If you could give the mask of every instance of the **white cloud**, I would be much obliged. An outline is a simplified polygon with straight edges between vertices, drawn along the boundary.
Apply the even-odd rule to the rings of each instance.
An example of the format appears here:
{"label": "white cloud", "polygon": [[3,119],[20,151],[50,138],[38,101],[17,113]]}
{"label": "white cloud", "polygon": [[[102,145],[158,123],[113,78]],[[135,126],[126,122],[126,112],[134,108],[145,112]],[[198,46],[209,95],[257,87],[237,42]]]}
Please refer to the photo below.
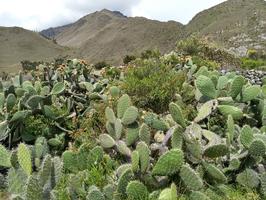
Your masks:
{"label": "white cloud", "polygon": [[117,10],[128,16],[142,16],[163,21],[174,20],[184,23],[188,22],[196,13],[211,6],[216,5],[224,0],[186,0],[185,2],[180,0],[0,0],[0,26],[19,26],[33,30],[41,30],[49,27],[63,25],[74,21],[85,15],[98,10],[104,9]]}

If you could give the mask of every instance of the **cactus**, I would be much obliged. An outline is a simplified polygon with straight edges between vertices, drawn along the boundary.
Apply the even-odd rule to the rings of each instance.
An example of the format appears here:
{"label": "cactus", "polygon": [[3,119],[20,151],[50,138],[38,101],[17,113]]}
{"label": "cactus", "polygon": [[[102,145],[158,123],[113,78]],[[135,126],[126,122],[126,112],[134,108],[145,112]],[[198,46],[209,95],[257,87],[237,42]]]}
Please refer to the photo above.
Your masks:
{"label": "cactus", "polygon": [[175,148],[182,149],[183,140],[183,136],[182,129],[181,127],[176,127],[174,131],[171,139],[171,144],[172,148]]}
{"label": "cactus", "polygon": [[254,99],[260,94],[261,90],[260,86],[256,85],[252,85],[252,86],[245,87],[243,90],[242,95],[242,102],[246,102],[250,101]]}
{"label": "cactus", "polygon": [[254,139],[254,137],[252,129],[251,130],[250,126],[246,125],[242,128],[240,136],[240,140],[243,146],[248,149],[253,141]]}
{"label": "cactus", "polygon": [[235,127],[233,118],[231,115],[228,115],[227,124],[227,131],[226,135],[227,137],[227,141],[230,145],[231,144],[234,138]]}
{"label": "cactus", "polygon": [[38,200],[43,198],[42,189],[39,183],[39,180],[34,176],[30,176],[26,185],[26,199],[29,200],[35,200],[39,199]]}
{"label": "cactus", "polygon": [[106,119],[111,123],[114,124],[116,120],[115,114],[114,113],[112,109],[108,107],[106,107],[105,112]]}
{"label": "cactus", "polygon": [[142,142],[143,140],[148,146],[150,143],[150,136],[151,138],[150,133],[150,131],[148,126],[146,125],[148,124],[143,123],[140,128],[139,133],[139,138]]}
{"label": "cactus", "polygon": [[265,155],[266,147],[264,142],[260,139],[257,139],[253,140],[249,147],[249,153],[253,156],[263,156]]}
{"label": "cactus", "polygon": [[135,151],[132,152],[131,156],[132,170],[134,173],[138,171],[140,167],[139,165],[140,163],[140,159],[139,152],[135,150]]}
{"label": "cactus", "polygon": [[124,171],[120,177],[118,181],[117,190],[118,194],[122,197],[125,197],[126,195],[126,189],[128,184],[132,179],[133,181],[133,175],[134,177],[132,170],[130,169],[128,169]]}
{"label": "cactus", "polygon": [[128,197],[128,199],[135,200],[148,200],[149,198],[149,193],[145,185],[142,183],[138,181],[132,181],[130,182],[129,182],[126,189],[126,193]]}
{"label": "cactus", "polygon": [[239,95],[242,90],[242,86],[243,87],[245,83],[245,78],[244,80],[243,76],[236,76],[232,82],[230,87],[229,94],[234,100],[238,95]]}
{"label": "cactus", "polygon": [[125,142],[121,140],[119,140],[116,144],[117,148],[120,154],[121,153],[123,155],[130,157],[131,155],[131,151],[127,146]]}
{"label": "cactus", "polygon": [[126,143],[129,147],[130,146],[136,142],[138,140],[139,136],[139,128],[138,124],[134,123],[134,124],[128,126],[126,130]]}
{"label": "cactus", "polygon": [[65,86],[63,82],[59,82],[55,84],[52,89],[50,93],[52,95],[58,95],[64,91],[65,90]]}
{"label": "cactus", "polygon": [[101,134],[99,137],[100,143],[103,148],[111,148],[115,146],[115,141],[112,137],[107,134]]}
{"label": "cactus", "polygon": [[78,162],[79,162],[75,153],[71,151],[65,151],[62,155],[64,169],[68,170],[72,172],[74,172],[78,171]]}
{"label": "cactus", "polygon": [[154,167],[152,171],[153,176],[154,175],[158,175],[163,176],[172,175],[178,172],[182,166],[184,162],[184,156],[182,151],[178,149],[171,149],[171,150],[162,155],[157,162]]}
{"label": "cactus", "polygon": [[113,185],[109,184],[107,185],[103,188],[103,192],[106,200],[113,200],[113,194],[115,189]]}
{"label": "cactus", "polygon": [[239,174],[237,176],[236,181],[241,185],[248,188],[256,188],[259,184],[260,182],[258,174],[253,170],[251,169],[247,169],[245,170]]}
{"label": "cactus", "polygon": [[203,186],[203,182],[201,178],[191,167],[187,165],[183,165],[180,171],[180,176],[182,180],[186,186],[189,190],[196,190],[194,191],[200,190]]}
{"label": "cactus", "polygon": [[146,143],[142,142],[139,142],[136,147],[137,152],[138,151],[140,163],[140,170],[143,174],[148,168],[150,163],[150,159],[149,154],[150,156],[150,150]]}
{"label": "cactus", "polygon": [[128,125],[134,123],[138,117],[138,109],[136,107],[132,106],[131,106],[126,109],[122,118],[122,122],[124,125]]}
{"label": "cactus", "polygon": [[52,166],[52,159],[50,155],[46,155],[48,156],[45,156],[44,160],[43,160],[41,168],[39,172],[38,177],[40,187],[44,187],[44,186],[50,178],[51,174]]}
{"label": "cactus", "polygon": [[118,87],[114,86],[113,86],[109,88],[109,92],[113,98],[117,98],[120,94],[120,89]]}
{"label": "cactus", "polygon": [[210,198],[203,193],[199,191],[194,191],[190,194],[189,199],[192,200],[210,200]]}
{"label": "cactus", "polygon": [[11,112],[11,111],[15,105],[17,100],[14,94],[12,93],[11,93],[7,96],[6,100],[6,104],[7,112]]}
{"label": "cactus", "polygon": [[132,105],[131,100],[129,96],[125,94],[126,95],[121,96],[118,101],[117,106],[117,117],[121,119],[123,116],[126,110]]}
{"label": "cactus", "polygon": [[265,171],[262,175],[261,173],[260,179],[261,189],[260,190],[264,197],[266,196],[266,173]]}
{"label": "cactus", "polygon": [[171,188],[167,188],[162,191],[159,196],[158,200],[176,200],[177,198],[177,189],[175,184],[173,182],[171,185]]}
{"label": "cactus", "polygon": [[203,162],[203,166],[206,172],[211,178],[213,180],[218,183],[225,183],[227,182],[227,178],[226,177],[221,170],[216,167],[212,164],[209,164],[205,162]]}
{"label": "cactus", "polygon": [[181,108],[176,104],[174,103],[170,103],[169,106],[169,110],[171,115],[175,122],[182,126],[182,127],[186,127],[186,123],[184,118],[182,112]]}
{"label": "cactus", "polygon": [[30,176],[32,172],[32,166],[31,155],[30,151],[26,145],[22,143],[20,145],[19,143],[17,155],[18,157],[18,161],[21,167],[25,172],[28,176]]}
{"label": "cactus", "polygon": [[89,189],[88,193],[86,197],[86,200],[105,200],[103,193],[95,186],[91,186]]}
{"label": "cactus", "polygon": [[25,187],[27,180],[28,176],[27,175],[24,171],[23,169],[19,168],[18,169],[10,168],[8,172],[7,179],[8,192],[15,195],[19,195],[24,193],[25,191]]}
{"label": "cactus", "polygon": [[194,119],[194,123],[195,121],[196,123],[204,119],[210,115],[216,108],[218,105],[218,101],[216,100],[211,100],[207,102],[202,105],[199,110],[198,113],[197,117]]}
{"label": "cactus", "polygon": [[0,166],[3,167],[11,167],[11,164],[10,159],[11,155],[10,153],[4,146],[0,144]]}
{"label": "cactus", "polygon": [[206,76],[201,75],[197,77],[196,81],[196,85],[199,90],[203,95],[213,99],[216,98],[217,94],[217,90],[216,92],[215,86],[212,81],[211,79]]}
{"label": "cactus", "polygon": [[149,126],[154,129],[163,131],[167,131],[169,129],[169,125],[164,121],[158,118],[158,116],[157,116],[153,113],[149,113],[144,116],[144,122]]}
{"label": "cactus", "polygon": [[210,147],[206,148],[203,154],[205,156],[211,158],[215,158],[223,156],[227,154],[229,150],[227,146],[228,145],[222,144],[215,144],[217,145],[208,146]]}
{"label": "cactus", "polygon": [[228,105],[220,105],[218,106],[218,110],[219,110],[221,114],[225,115],[227,118],[229,114],[230,115],[232,116],[234,120],[238,120],[242,118],[243,117],[243,113],[241,109],[237,107]]}

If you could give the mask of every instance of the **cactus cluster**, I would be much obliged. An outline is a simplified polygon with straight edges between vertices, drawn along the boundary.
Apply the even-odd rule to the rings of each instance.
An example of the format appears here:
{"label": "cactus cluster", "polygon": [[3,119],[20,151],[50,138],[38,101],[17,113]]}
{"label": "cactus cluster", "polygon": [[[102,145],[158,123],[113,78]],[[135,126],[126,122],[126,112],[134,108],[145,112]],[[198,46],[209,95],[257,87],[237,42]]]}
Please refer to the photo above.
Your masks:
{"label": "cactus cluster", "polygon": [[[1,116],[0,129],[0,182],[5,183],[3,187],[13,199],[38,200],[48,199],[55,200],[59,199],[118,200],[176,200],[180,197],[191,199],[212,199],[227,198],[225,192],[227,185],[239,186],[248,189],[256,190],[264,199],[266,194],[266,161],[266,104],[265,86],[253,85],[243,77],[232,72],[223,75],[216,71],[210,71],[205,67],[199,68],[190,60],[181,71],[187,75],[180,92],[169,105],[167,113],[157,113],[134,106],[134,97],[125,94],[121,86],[122,79],[110,80],[81,61],[74,59],[59,67],[40,65],[38,69],[32,72],[33,81],[24,81],[22,73],[14,77],[11,83],[5,85],[0,94],[0,112]],[[95,120],[93,115],[97,110],[101,115]],[[86,124],[87,120],[97,125]],[[189,90],[193,95],[186,95]],[[104,126],[99,125],[99,118]],[[29,127],[26,123],[31,123],[29,132]]]}

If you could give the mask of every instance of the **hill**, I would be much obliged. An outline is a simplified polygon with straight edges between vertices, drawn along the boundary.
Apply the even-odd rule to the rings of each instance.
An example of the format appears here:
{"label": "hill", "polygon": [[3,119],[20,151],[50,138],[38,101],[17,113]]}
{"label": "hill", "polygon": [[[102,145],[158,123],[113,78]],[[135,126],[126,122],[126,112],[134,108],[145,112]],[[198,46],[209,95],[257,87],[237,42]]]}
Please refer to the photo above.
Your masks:
{"label": "hill", "polygon": [[60,55],[64,54],[68,51],[66,47],[62,47],[43,37],[37,33],[17,27],[0,27],[0,70],[3,71],[10,71],[8,72],[18,71],[18,67],[20,66],[20,61],[25,60],[39,61],[40,60],[48,61]]}
{"label": "hill", "polygon": [[186,36],[197,33],[201,36],[203,36],[210,40],[215,42],[221,46],[226,48],[230,51],[239,55],[244,55],[249,48],[262,49],[266,50],[266,1],[262,0],[229,0],[211,8],[203,11],[198,14],[185,26],[185,30]]}
{"label": "hill", "polygon": [[[54,32],[53,36],[60,45],[77,48],[76,53],[80,56],[94,62],[105,60],[112,63],[120,63],[123,57],[128,54],[136,54],[148,49],[158,48],[160,51],[165,52],[172,50],[175,46],[175,42],[181,38],[183,26],[182,24],[175,22],[161,22],[140,17],[127,17],[120,13],[111,11],[105,9],[88,15],[70,25],[49,30]],[[40,32],[49,37],[47,30]]]}

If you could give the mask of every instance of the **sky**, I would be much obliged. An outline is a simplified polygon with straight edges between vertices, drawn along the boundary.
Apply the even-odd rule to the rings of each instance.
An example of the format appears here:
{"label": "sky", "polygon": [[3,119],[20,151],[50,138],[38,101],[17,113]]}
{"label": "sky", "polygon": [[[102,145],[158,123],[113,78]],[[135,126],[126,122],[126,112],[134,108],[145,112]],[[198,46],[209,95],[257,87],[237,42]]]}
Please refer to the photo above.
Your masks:
{"label": "sky", "polygon": [[174,20],[186,24],[199,12],[205,9],[207,9],[220,3],[226,0],[0,0],[0,26],[18,26],[35,31],[39,31],[48,28],[67,24],[75,21],[87,14],[106,8],[106,9],[119,11],[128,16],[141,16],[156,20],[165,21]]}

